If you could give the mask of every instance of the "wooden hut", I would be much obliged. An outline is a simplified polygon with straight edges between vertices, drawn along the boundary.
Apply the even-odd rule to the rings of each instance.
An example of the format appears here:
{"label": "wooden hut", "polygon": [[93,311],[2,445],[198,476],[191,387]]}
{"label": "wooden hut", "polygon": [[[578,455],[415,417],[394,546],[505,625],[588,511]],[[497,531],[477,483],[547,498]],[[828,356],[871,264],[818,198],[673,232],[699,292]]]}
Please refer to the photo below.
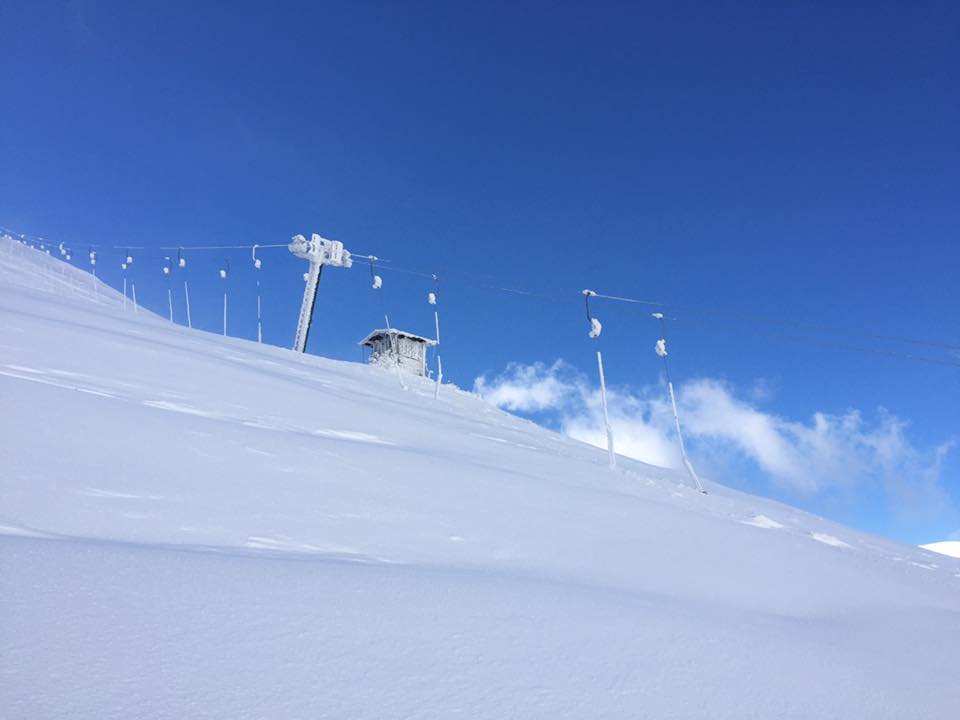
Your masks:
{"label": "wooden hut", "polygon": [[370,352],[368,358],[369,363],[390,367],[397,366],[403,371],[421,376],[426,376],[426,356],[428,348],[437,344],[434,340],[396,329],[375,329],[358,344],[362,347],[368,348]]}

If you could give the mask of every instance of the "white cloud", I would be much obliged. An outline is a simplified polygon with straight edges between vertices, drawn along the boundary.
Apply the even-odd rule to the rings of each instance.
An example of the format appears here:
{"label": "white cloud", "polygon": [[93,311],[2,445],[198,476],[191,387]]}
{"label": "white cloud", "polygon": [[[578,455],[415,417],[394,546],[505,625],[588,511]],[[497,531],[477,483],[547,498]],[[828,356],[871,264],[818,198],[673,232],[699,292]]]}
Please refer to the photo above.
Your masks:
{"label": "white cloud", "polygon": [[488,385],[485,377],[480,377],[475,380],[474,391],[493,404],[508,410],[518,412],[536,412],[558,409],[568,402],[568,396],[575,391],[575,383],[562,377],[573,372],[561,359],[549,367],[541,363],[530,365],[511,363],[503,374],[497,377],[492,385]]}
{"label": "white cloud", "polygon": [[[548,366],[542,363],[526,365],[511,362],[504,372],[492,378],[480,377],[474,381],[474,391],[493,404],[508,410],[518,412],[554,412],[563,433],[578,440],[606,448],[606,439],[599,390],[591,387],[584,376],[561,359]],[[608,407],[618,453],[657,465],[672,466],[679,464],[679,454],[669,436],[669,428],[661,427],[665,407],[658,401],[643,399],[630,393],[608,388]]]}
{"label": "white cloud", "polygon": [[[894,501],[918,505],[941,497],[939,485],[940,468],[952,442],[925,453],[911,445],[905,434],[907,423],[880,407],[869,423],[857,409],[838,415],[817,412],[807,421],[791,420],[760,410],[723,381],[706,378],[685,382],[678,392],[681,420],[694,460],[720,456],[740,458],[760,469],[773,483],[785,489],[808,494],[849,488],[864,482],[879,482]],[[501,376],[477,378],[473,389],[492,403],[513,411],[553,412],[563,433],[602,448],[607,444],[598,392],[588,378],[560,360],[549,366],[511,364]],[[669,402],[661,385],[638,389],[608,387],[608,403],[617,452],[651,464],[679,467],[680,461]],[[746,395],[756,397],[749,389]]]}
{"label": "white cloud", "polygon": [[[614,435],[616,451],[620,454],[656,465],[675,467],[680,463],[679,449],[670,434],[671,417],[667,403],[661,400],[641,397],[607,387],[609,420]],[[571,437],[601,447],[606,447],[606,437],[599,391],[590,389],[584,382],[577,386],[580,402],[579,411],[569,412],[561,418],[561,430]]]}

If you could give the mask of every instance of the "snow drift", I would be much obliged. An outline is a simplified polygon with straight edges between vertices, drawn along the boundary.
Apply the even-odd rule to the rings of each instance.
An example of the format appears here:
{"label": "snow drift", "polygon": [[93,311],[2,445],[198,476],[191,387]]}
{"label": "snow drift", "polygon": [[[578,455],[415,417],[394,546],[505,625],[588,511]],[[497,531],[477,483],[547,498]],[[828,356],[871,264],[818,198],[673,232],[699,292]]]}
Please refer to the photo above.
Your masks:
{"label": "snow drift", "polygon": [[960,685],[949,671],[960,639],[960,561],[849,530],[786,506],[710,484],[703,497],[679,474],[622,458],[612,471],[603,452],[520,420],[448,385],[435,401],[429,381],[411,376],[404,391],[393,373],[185,329],[131,305],[87,274],[29,248],[0,241],[0,396],[3,400],[0,479],[0,714],[6,718],[252,717],[415,718],[953,718],[960,704]]}

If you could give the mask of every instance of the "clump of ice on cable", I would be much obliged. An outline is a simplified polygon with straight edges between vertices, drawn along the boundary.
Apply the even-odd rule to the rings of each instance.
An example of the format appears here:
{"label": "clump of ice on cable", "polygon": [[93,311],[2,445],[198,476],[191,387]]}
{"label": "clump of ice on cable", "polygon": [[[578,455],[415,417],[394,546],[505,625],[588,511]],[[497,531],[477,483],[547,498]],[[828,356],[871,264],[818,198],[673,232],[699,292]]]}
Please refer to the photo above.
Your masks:
{"label": "clump of ice on cable", "polygon": [[849,530],[780,504],[710,484],[706,497],[689,487],[686,475],[620,458],[612,471],[603,452],[510,416],[448,385],[435,401],[430,381],[409,376],[405,392],[390,372],[186,329],[125,305],[121,294],[93,281],[91,274],[19,245],[0,245],[0,392],[4,410],[0,435],[0,640],[6,660],[0,702],[5,718],[240,717],[398,717],[953,718],[960,703],[960,686],[949,672],[960,637],[960,561]]}

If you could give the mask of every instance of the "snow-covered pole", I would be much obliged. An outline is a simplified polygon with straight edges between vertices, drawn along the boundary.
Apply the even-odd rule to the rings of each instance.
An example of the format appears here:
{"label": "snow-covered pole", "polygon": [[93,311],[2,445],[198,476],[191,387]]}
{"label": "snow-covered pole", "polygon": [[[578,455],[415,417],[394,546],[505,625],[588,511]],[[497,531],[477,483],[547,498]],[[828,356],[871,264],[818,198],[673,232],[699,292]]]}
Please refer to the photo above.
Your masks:
{"label": "snow-covered pole", "polygon": [[321,272],[324,265],[348,268],[352,266],[351,254],[344,248],[341,242],[323,238],[314,232],[309,241],[302,235],[295,235],[288,247],[289,251],[298,257],[308,260],[310,267],[305,276],[306,284],[293,347],[296,352],[305,352],[315,307],[317,293]]}
{"label": "snow-covered pole", "polygon": [[684,466],[699,492],[707,494],[687,455],[680,423],[677,403],[674,390],[670,376],[667,358],[668,354],[666,344],[666,327],[664,315],[658,312],[651,314],[661,323],[662,336],[655,345],[655,351],[662,359],[670,398],[678,441]]}
{"label": "snow-covered pole", "polygon": [[[436,350],[436,357],[438,368],[435,390],[435,399],[438,399],[442,378],[442,362],[439,350]],[[432,276],[435,284],[434,292],[428,294],[428,302],[436,308],[439,298],[439,277],[434,273]],[[436,347],[439,348],[440,342],[440,331],[438,310],[434,309],[435,325],[435,333]]]}
{"label": "snow-covered pole", "polygon": [[185,297],[185,302],[186,312],[188,327],[192,329],[192,321],[189,294],[187,280],[185,279],[183,284]]}
{"label": "snow-covered pole", "polygon": [[98,296],[98,290],[96,280],[96,270],[97,254],[95,250],[91,247],[89,251],[89,258],[91,267],[91,271],[93,280],[93,287],[95,296]]}
{"label": "snow-covered pole", "polygon": [[[187,279],[185,276],[183,283],[187,321],[188,327],[192,329],[192,320]],[[178,249],[177,267],[184,270],[187,266],[187,262],[183,255],[183,249],[182,247]]]}
{"label": "snow-covered pole", "polygon": [[[74,283],[73,279],[72,274],[67,274],[64,267],[64,276],[68,283],[71,291],[71,295],[75,295]],[[68,247],[64,256],[67,263],[69,263],[71,259],[71,252]]]}
{"label": "snow-covered pole", "polygon": [[[612,468],[616,468],[616,458],[612,428],[609,419],[604,372],[601,352],[597,350],[597,357],[601,393],[601,400],[610,466]],[[598,338],[602,331],[602,325],[599,320],[593,317],[590,311],[589,304],[590,297],[597,296],[595,292],[585,288],[582,292],[585,299],[585,309],[590,329],[587,335],[592,339]]]}
{"label": "snow-covered pole", "polygon": [[138,307],[135,288],[135,284],[131,282],[131,289],[134,313],[138,313]]}
{"label": "snow-covered pole", "polygon": [[616,460],[612,430],[609,419],[606,391],[604,370],[601,351],[597,350],[597,356],[598,368],[600,383],[601,397],[601,401],[605,427],[610,466],[612,468],[616,467]]}
{"label": "snow-covered pole", "polygon": [[123,304],[123,310],[126,311],[127,307],[127,271],[130,264],[134,261],[128,250],[123,262],[121,262],[121,268],[123,272],[123,293],[124,297]]}
{"label": "snow-covered pole", "polygon": [[169,320],[172,324],[174,318],[173,317],[172,294],[171,280],[173,264],[172,259],[168,256],[163,259],[167,262],[162,269],[163,274],[167,279],[168,311]]}
{"label": "snow-covered pole", "polygon": [[[259,273],[257,271],[256,276],[257,302],[257,335],[258,343],[262,343],[262,321],[261,298],[261,287]],[[255,255],[259,244],[254,244],[252,248],[252,257],[255,270],[259,271],[262,266],[261,260]]]}
{"label": "snow-covered pole", "polygon": [[225,266],[219,270],[219,277],[224,280],[223,309],[223,335],[227,337],[227,322],[228,302],[226,281],[228,276],[229,268],[229,260],[225,260]]}
{"label": "snow-covered pole", "polygon": [[[435,284],[435,290],[432,296],[431,303],[436,307],[439,297],[439,277],[434,273],[432,276]],[[434,312],[435,320],[435,338],[438,346],[440,343],[440,335],[438,311],[436,308]]]}

